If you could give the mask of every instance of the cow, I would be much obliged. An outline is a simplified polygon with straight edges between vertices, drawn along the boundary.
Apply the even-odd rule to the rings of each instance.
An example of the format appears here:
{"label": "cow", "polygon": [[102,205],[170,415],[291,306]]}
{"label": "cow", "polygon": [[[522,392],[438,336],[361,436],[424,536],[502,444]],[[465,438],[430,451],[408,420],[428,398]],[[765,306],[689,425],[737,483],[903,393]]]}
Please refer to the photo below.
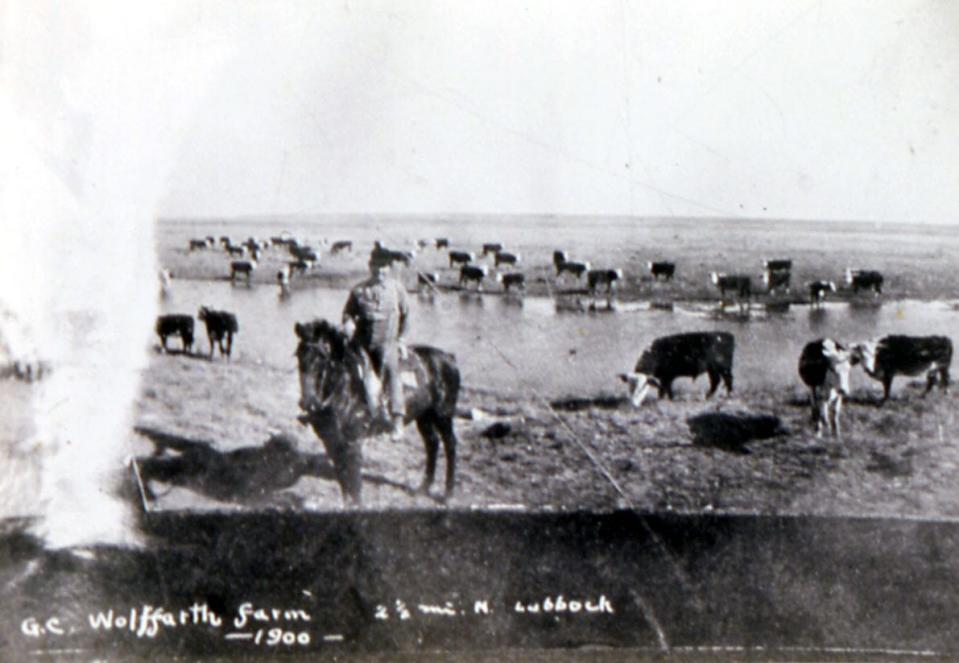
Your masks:
{"label": "cow", "polygon": [[884,281],[884,277],[880,272],[872,270],[864,270],[851,268],[847,268],[845,275],[847,284],[851,286],[854,292],[857,293],[861,290],[874,290],[874,296],[882,295],[882,286]]}
{"label": "cow", "polygon": [[330,249],[330,254],[337,254],[341,252],[346,251],[352,252],[353,242],[349,240],[339,240],[333,242]]}
{"label": "cow", "polygon": [[243,260],[239,261],[232,261],[231,264],[230,280],[233,281],[239,275],[245,275],[247,282],[249,283],[251,279],[253,271],[255,271],[257,265],[255,260]]}
{"label": "cow", "polygon": [[587,282],[589,291],[594,292],[601,286],[605,285],[607,292],[611,292],[615,283],[623,279],[623,271],[620,269],[590,269],[587,273]]}
{"label": "cow", "polygon": [[445,248],[449,248],[449,238],[436,238],[434,241],[435,248],[438,250]]}
{"label": "cow", "polygon": [[836,292],[836,286],[834,282],[830,281],[819,281],[810,282],[809,287],[810,302],[812,307],[820,307],[825,300],[826,292]]}
{"label": "cow", "polygon": [[225,247],[227,251],[230,256],[235,256],[240,257],[245,256],[247,251],[245,246],[235,245],[230,244]]}
{"label": "cow", "polygon": [[287,264],[280,269],[277,273],[277,280],[279,285],[283,288],[289,286],[292,274],[292,269],[291,265]]}
{"label": "cow", "polygon": [[461,286],[467,286],[469,282],[475,282],[477,286],[477,290],[481,289],[483,280],[488,274],[488,268],[484,265],[480,266],[469,264],[463,264],[460,270],[460,277],[459,282]]}
{"label": "cow", "polygon": [[658,280],[662,276],[664,280],[671,280],[675,273],[675,264],[671,262],[659,261],[661,262],[653,262],[651,261],[646,263],[647,268],[654,279]]}
{"label": "cow", "polygon": [[155,330],[161,340],[162,350],[167,352],[167,337],[174,335],[178,335],[181,339],[183,353],[191,353],[194,340],[194,320],[191,315],[183,314],[166,314],[158,317],[155,326]]}
{"label": "cow", "polygon": [[763,260],[763,269],[765,272],[786,271],[791,271],[792,265],[792,259],[775,259],[773,260]]}
{"label": "cow", "polygon": [[458,264],[464,265],[475,261],[475,253],[470,252],[451,250],[449,253],[449,262],[451,268]]}
{"label": "cow", "polygon": [[[767,291],[771,293],[780,290],[789,291],[791,283],[791,272],[787,269],[782,269],[774,270],[768,269],[763,272],[763,281],[766,286]],[[785,263],[790,261],[781,261]]]}
{"label": "cow", "polygon": [[[235,315],[231,312],[214,310],[204,306],[199,309],[198,317],[205,325],[210,346],[210,356],[212,360],[214,353],[214,341],[219,348],[222,355],[231,358],[233,335],[238,333],[238,323]],[[226,346],[224,349],[224,340],[226,340]]]}
{"label": "cow", "polygon": [[501,264],[515,265],[521,261],[521,255],[518,253],[513,253],[505,251],[498,251],[494,257],[494,266],[497,267]]}
{"label": "cow", "polygon": [[439,277],[438,273],[434,272],[427,273],[423,272],[417,272],[417,279],[418,289],[431,291],[436,290],[439,282]]}
{"label": "cow", "polygon": [[589,272],[591,268],[590,262],[565,261],[565,262],[558,266],[558,276],[564,272],[568,272],[578,279],[582,277],[582,275]]}
{"label": "cow", "polygon": [[502,243],[495,242],[493,243],[484,243],[482,249],[482,255],[485,256],[489,254],[496,254],[504,249]]}
{"label": "cow", "polygon": [[733,335],[727,332],[688,332],[658,338],[642,353],[632,373],[619,374],[619,378],[629,386],[631,403],[635,407],[640,407],[647,394],[650,386],[656,386],[660,399],[664,394],[673,400],[672,382],[678,377],[689,377],[694,380],[703,373],[707,373],[710,381],[710,388],[706,398],[712,397],[722,380],[729,394],[733,389],[732,371],[735,342]]}
{"label": "cow", "polygon": [[191,239],[189,242],[189,251],[191,252],[195,250],[205,250],[211,248],[212,244],[206,239]]}
{"label": "cow", "polygon": [[314,266],[312,262],[307,260],[297,260],[295,261],[289,261],[288,265],[291,277],[295,275],[303,275]]}
{"label": "cow", "polygon": [[387,255],[391,265],[394,263],[400,263],[408,267],[415,259],[416,254],[415,251],[397,250],[387,250]]}
{"label": "cow", "polygon": [[289,251],[292,257],[302,260],[314,262],[314,263],[319,261],[319,255],[317,251],[311,247],[307,246],[296,245],[289,245]]}
{"label": "cow", "polygon": [[710,275],[711,282],[719,288],[722,296],[724,299],[727,290],[731,290],[737,298],[744,298],[748,301],[751,296],[751,278],[747,275],[729,275],[712,272]]}
{"label": "cow", "polygon": [[890,335],[880,339],[856,344],[852,350],[861,361],[863,368],[868,375],[882,383],[884,392],[880,404],[884,403],[889,397],[893,378],[899,374],[912,377],[925,373],[927,383],[923,398],[927,395],[938,380],[943,391],[947,391],[949,384],[949,370],[951,363],[953,348],[951,340],[943,336],[923,336]]}
{"label": "cow", "polygon": [[569,256],[567,251],[561,250],[555,250],[553,253],[553,263],[556,269],[556,275],[558,276],[562,273],[561,266],[569,261]]}
{"label": "cow", "polygon": [[834,437],[841,437],[840,416],[844,397],[850,393],[849,380],[852,366],[858,362],[858,356],[833,339],[826,338],[806,343],[799,357],[798,371],[802,380],[810,390],[811,419],[816,423],[817,436],[821,437],[824,424],[828,426]]}
{"label": "cow", "polygon": [[523,291],[525,290],[525,275],[517,272],[508,272],[501,274],[497,274],[496,281],[502,283],[505,292],[509,292],[513,288]]}

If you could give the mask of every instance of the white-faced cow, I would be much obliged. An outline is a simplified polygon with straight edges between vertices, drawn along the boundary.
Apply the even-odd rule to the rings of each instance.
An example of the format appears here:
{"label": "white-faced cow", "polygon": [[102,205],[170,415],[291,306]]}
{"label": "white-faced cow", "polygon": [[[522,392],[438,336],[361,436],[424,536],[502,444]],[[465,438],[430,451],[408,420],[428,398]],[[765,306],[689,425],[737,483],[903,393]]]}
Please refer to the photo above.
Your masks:
{"label": "white-faced cow", "polygon": [[481,290],[483,280],[488,274],[488,267],[485,265],[479,265],[464,264],[460,270],[460,277],[459,282],[461,286],[467,287],[470,282],[476,283],[477,290]]}
{"label": "white-faced cow", "polygon": [[660,277],[667,281],[672,279],[675,273],[675,263],[663,261],[655,262],[651,261],[646,263],[647,268],[654,279],[659,281]]}
{"label": "white-faced cow", "polygon": [[803,382],[809,387],[811,394],[810,403],[812,420],[816,422],[817,436],[821,436],[824,424],[829,427],[832,434],[836,437],[841,437],[840,416],[844,397],[849,394],[849,378],[853,364],[857,363],[858,357],[833,339],[819,339],[806,344],[801,353],[798,365],[798,372]]}
{"label": "white-faced cow", "polygon": [[556,269],[557,277],[562,273],[561,266],[569,260],[569,256],[567,251],[561,250],[555,250],[553,253],[553,263]]}
{"label": "white-faced cow", "polygon": [[791,274],[792,260],[788,259],[780,259],[776,260],[763,260],[763,281],[769,293],[782,290],[788,292],[791,284]]}
{"label": "white-faced cow", "polygon": [[725,385],[728,394],[733,388],[732,370],[735,342],[733,335],[727,332],[689,332],[658,338],[642,353],[632,373],[625,373],[618,376],[629,386],[631,403],[637,408],[641,405],[651,386],[656,387],[660,398],[665,395],[673,399],[672,382],[678,377],[689,377],[694,380],[703,373],[707,373],[711,382],[707,398],[713,395],[722,381]]}
{"label": "white-faced cow", "polygon": [[192,316],[184,314],[166,314],[158,317],[155,326],[155,330],[161,340],[162,348],[163,352],[167,350],[167,338],[174,335],[179,336],[182,342],[182,346],[183,352],[192,352],[192,348],[194,340],[194,320]]}
{"label": "white-faced cow", "polygon": [[836,286],[834,282],[830,281],[819,281],[812,282],[808,285],[811,306],[816,307],[821,307],[825,299],[827,292],[836,292]]}
{"label": "white-faced cow", "polygon": [[875,296],[882,294],[882,288],[884,281],[883,275],[879,271],[847,268],[845,276],[847,284],[852,287],[855,294],[862,290],[873,290]]}
{"label": "white-faced cow", "polygon": [[497,267],[502,264],[512,265],[514,266],[521,261],[521,255],[518,253],[514,253],[500,250],[494,255],[494,266]]}
{"label": "white-faced cow", "polygon": [[459,251],[455,250],[451,250],[448,255],[451,268],[458,264],[464,265],[475,261],[475,254],[472,252]]}
{"label": "white-faced cow", "polygon": [[600,286],[605,286],[606,292],[610,293],[617,282],[623,280],[623,271],[620,269],[590,269],[587,273],[587,282],[589,291],[594,293],[598,290]]}
{"label": "white-faced cow", "polygon": [[252,275],[256,268],[257,264],[255,260],[231,261],[231,268],[230,277],[231,281],[234,281],[238,275],[243,275],[248,283],[250,282]]}
{"label": "white-faced cow", "polygon": [[230,312],[210,309],[204,306],[199,309],[198,318],[205,323],[210,347],[210,358],[212,359],[214,352],[214,342],[219,348],[221,355],[231,358],[233,335],[238,333],[238,323],[235,315]]}
{"label": "white-faced cow", "polygon": [[927,383],[923,396],[927,395],[938,380],[943,391],[947,391],[949,383],[949,370],[951,363],[953,348],[951,340],[943,336],[927,336],[921,337],[901,335],[890,335],[880,339],[857,344],[853,349],[867,374],[882,383],[884,392],[880,404],[885,402],[889,397],[893,378],[898,374],[912,377],[925,374]]}

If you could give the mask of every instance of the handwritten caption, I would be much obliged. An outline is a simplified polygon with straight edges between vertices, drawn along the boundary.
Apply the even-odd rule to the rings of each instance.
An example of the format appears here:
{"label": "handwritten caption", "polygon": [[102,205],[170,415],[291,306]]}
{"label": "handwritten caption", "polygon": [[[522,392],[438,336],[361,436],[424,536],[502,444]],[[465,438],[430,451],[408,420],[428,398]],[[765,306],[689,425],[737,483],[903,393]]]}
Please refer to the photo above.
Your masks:
{"label": "handwritten caption", "polygon": [[[494,613],[489,600],[478,600],[466,607],[456,602],[447,601],[440,604],[432,603],[410,603],[397,599],[391,604],[378,604],[375,608],[375,619],[383,621],[394,619],[401,621],[410,620],[417,616],[444,617],[484,616]],[[566,614],[570,615],[589,614],[615,614],[613,603],[603,595],[596,599],[574,598],[566,598],[561,594],[532,601],[517,601],[506,608],[514,613],[527,615],[548,614]]]}

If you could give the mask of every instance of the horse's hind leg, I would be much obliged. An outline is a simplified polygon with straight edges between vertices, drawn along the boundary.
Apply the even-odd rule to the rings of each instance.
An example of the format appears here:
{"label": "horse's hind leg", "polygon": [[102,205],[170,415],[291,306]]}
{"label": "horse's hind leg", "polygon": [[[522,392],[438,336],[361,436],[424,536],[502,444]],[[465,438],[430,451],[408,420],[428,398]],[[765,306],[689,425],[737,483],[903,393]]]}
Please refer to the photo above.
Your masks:
{"label": "horse's hind leg", "polygon": [[417,491],[423,494],[427,494],[434,480],[438,452],[440,439],[436,427],[436,421],[434,417],[429,415],[424,415],[416,420],[416,424],[421,436],[423,439],[426,452],[426,467],[424,477]]}
{"label": "horse's hind leg", "polygon": [[446,462],[446,476],[445,497],[448,498],[452,496],[455,486],[456,453],[457,439],[455,434],[452,415],[448,417],[442,417],[437,420],[437,426],[443,439]]}

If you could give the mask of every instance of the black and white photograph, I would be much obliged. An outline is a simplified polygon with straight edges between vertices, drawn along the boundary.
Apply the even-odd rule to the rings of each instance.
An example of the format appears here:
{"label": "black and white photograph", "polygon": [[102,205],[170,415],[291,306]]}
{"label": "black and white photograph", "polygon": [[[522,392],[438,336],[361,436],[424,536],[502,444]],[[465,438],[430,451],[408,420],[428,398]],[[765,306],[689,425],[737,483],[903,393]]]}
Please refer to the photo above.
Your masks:
{"label": "black and white photograph", "polygon": [[959,4],[937,1],[520,1],[57,2],[10,0],[0,13],[0,660],[462,659],[894,660],[959,656],[959,419],[952,371],[959,312]]}

